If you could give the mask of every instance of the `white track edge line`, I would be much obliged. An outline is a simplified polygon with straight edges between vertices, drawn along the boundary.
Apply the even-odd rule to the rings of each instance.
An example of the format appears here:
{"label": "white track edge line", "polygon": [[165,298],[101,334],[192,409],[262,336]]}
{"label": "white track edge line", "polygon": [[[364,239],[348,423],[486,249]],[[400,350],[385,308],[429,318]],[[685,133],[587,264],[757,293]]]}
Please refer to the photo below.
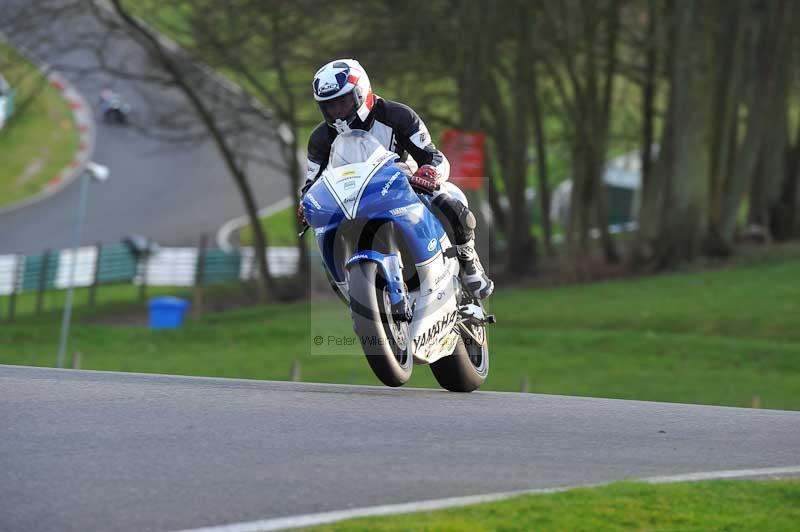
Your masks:
{"label": "white track edge line", "polygon": [[650,477],[641,479],[642,482],[654,484],[685,482],[689,482],[718,479],[735,478],[743,478],[760,476],[783,475],[800,474],[800,466],[781,467],[735,470],[704,472],[691,473],[674,475]]}
{"label": "white track edge line", "polygon": [[[312,526],[331,523],[348,519],[429,511],[504,500],[523,495],[556,493],[578,488],[600,487],[609,483],[550,488],[530,489],[471,496],[458,497],[361,508],[278,518],[183,530],[182,532],[262,532]],[[700,472],[626,480],[656,484],[699,481],[703,480],[800,474],[800,466]]]}
{"label": "white track edge line", "polygon": [[[231,251],[233,247],[230,242],[230,237],[232,233],[244,227],[249,224],[249,216],[243,215],[230,220],[223,224],[217,233],[216,238],[217,247],[225,251]],[[291,206],[293,203],[293,197],[286,197],[258,211],[256,215],[260,218],[268,216],[276,212]]]}

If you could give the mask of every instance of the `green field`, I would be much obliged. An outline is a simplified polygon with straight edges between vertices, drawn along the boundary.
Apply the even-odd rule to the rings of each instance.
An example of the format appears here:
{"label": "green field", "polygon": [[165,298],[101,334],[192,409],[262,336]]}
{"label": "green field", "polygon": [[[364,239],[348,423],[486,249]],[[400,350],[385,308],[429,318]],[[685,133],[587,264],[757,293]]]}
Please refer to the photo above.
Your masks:
{"label": "green field", "polygon": [[[263,229],[269,240],[268,246],[297,246],[297,232],[295,226],[295,208],[285,208],[261,219],[261,224]],[[242,229],[239,238],[241,246],[249,246],[253,245],[253,236],[251,226],[247,225]]]}
{"label": "green field", "polygon": [[[519,391],[524,380],[529,392],[782,409],[800,409],[800,257],[786,258],[725,269],[546,289],[499,289],[489,302],[489,310],[498,316],[499,323],[490,330],[492,369],[483,389]],[[77,310],[70,350],[81,350],[84,369],[110,370],[288,380],[293,362],[301,363],[301,380],[377,385],[357,347],[345,344],[354,337],[346,307],[334,299],[250,307],[208,315],[176,331],[148,331],[143,307],[134,304],[136,287],[102,287],[98,298],[100,305],[94,313],[83,307]],[[30,315],[34,296],[28,293],[18,301],[18,321],[0,326],[0,363],[49,366],[55,363],[62,293],[48,293],[47,308],[54,309],[39,318]],[[436,386],[428,368],[416,366],[410,386]],[[85,301],[86,293],[79,291],[76,301]],[[313,343],[316,336],[323,337],[322,346]],[[3,315],[8,300],[0,300]]]}
{"label": "green field", "polygon": [[69,106],[62,98],[60,92],[45,82],[37,68],[28,62],[12,49],[0,42],[0,63],[3,67],[3,73],[16,92],[17,106],[44,83],[44,87],[29,107],[0,130],[0,205],[10,204],[38,193],[60,171],[68,165],[78,147],[79,139]]}
{"label": "green field", "polygon": [[625,482],[598,488],[571,490],[559,493],[521,496],[506,501],[425,513],[351,520],[304,530],[325,531],[470,531],[603,531],[624,530],[669,531],[727,531],[740,530],[763,531],[800,531],[800,479],[765,482],[745,481],[712,481],[693,483],[659,485]]}

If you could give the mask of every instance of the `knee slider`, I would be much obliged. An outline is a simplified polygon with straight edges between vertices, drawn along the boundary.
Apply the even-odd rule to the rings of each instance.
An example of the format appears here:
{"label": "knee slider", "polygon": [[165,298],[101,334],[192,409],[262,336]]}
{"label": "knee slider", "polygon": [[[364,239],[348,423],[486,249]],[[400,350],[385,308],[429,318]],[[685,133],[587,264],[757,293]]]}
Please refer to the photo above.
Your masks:
{"label": "knee slider", "polygon": [[476,219],[473,213],[469,209],[468,207],[462,205],[463,209],[459,214],[459,219],[461,222],[463,227],[473,232],[476,227]]}

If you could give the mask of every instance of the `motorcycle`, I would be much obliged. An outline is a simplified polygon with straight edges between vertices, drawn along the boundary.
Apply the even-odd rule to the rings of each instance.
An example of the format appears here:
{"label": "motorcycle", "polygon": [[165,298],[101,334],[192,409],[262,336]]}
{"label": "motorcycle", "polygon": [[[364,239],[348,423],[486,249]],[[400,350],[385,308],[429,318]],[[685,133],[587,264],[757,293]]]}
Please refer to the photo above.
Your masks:
{"label": "motorcycle", "polygon": [[459,274],[460,266],[455,249],[442,222],[431,209],[431,196],[415,193],[398,161],[398,155],[388,150],[368,131],[354,130],[336,137],[327,167],[304,195],[303,206],[307,223],[313,232],[332,286],[349,306],[354,330],[373,373],[386,385],[396,387],[408,382],[414,364],[428,364],[441,387],[451,391],[469,392],[478,388],[487,378],[489,367],[489,353],[486,326],[495,320],[462,284]]}
{"label": "motorcycle", "polygon": [[131,110],[129,104],[123,100],[121,96],[110,89],[102,89],[100,96],[100,109],[102,118],[105,123],[123,125],[128,123]]}

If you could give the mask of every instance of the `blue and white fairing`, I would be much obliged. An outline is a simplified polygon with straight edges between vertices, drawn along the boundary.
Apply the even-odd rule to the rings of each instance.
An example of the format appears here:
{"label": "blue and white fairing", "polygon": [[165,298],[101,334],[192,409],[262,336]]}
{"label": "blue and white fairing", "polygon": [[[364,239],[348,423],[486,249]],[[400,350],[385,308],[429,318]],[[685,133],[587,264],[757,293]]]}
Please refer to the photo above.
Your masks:
{"label": "blue and white fairing", "polygon": [[[326,267],[343,296],[349,297],[347,269],[358,261],[372,261],[378,263],[390,288],[389,293],[393,306],[404,300],[415,309],[410,325],[411,341],[408,345],[412,355],[421,362],[432,362],[451,353],[459,336],[454,327],[457,317],[458,260],[444,257],[442,250],[450,247],[450,242],[441,224],[412,189],[406,176],[396,165],[397,154],[387,150],[368,132],[356,130],[336,137],[327,168],[305,194],[303,202],[306,220],[312,228]],[[377,221],[390,222],[395,235],[403,239],[405,255],[401,257],[399,251],[386,253],[373,249],[359,249],[358,240],[347,230]],[[403,261],[414,263],[419,279],[419,288],[407,294],[403,282]]]}

